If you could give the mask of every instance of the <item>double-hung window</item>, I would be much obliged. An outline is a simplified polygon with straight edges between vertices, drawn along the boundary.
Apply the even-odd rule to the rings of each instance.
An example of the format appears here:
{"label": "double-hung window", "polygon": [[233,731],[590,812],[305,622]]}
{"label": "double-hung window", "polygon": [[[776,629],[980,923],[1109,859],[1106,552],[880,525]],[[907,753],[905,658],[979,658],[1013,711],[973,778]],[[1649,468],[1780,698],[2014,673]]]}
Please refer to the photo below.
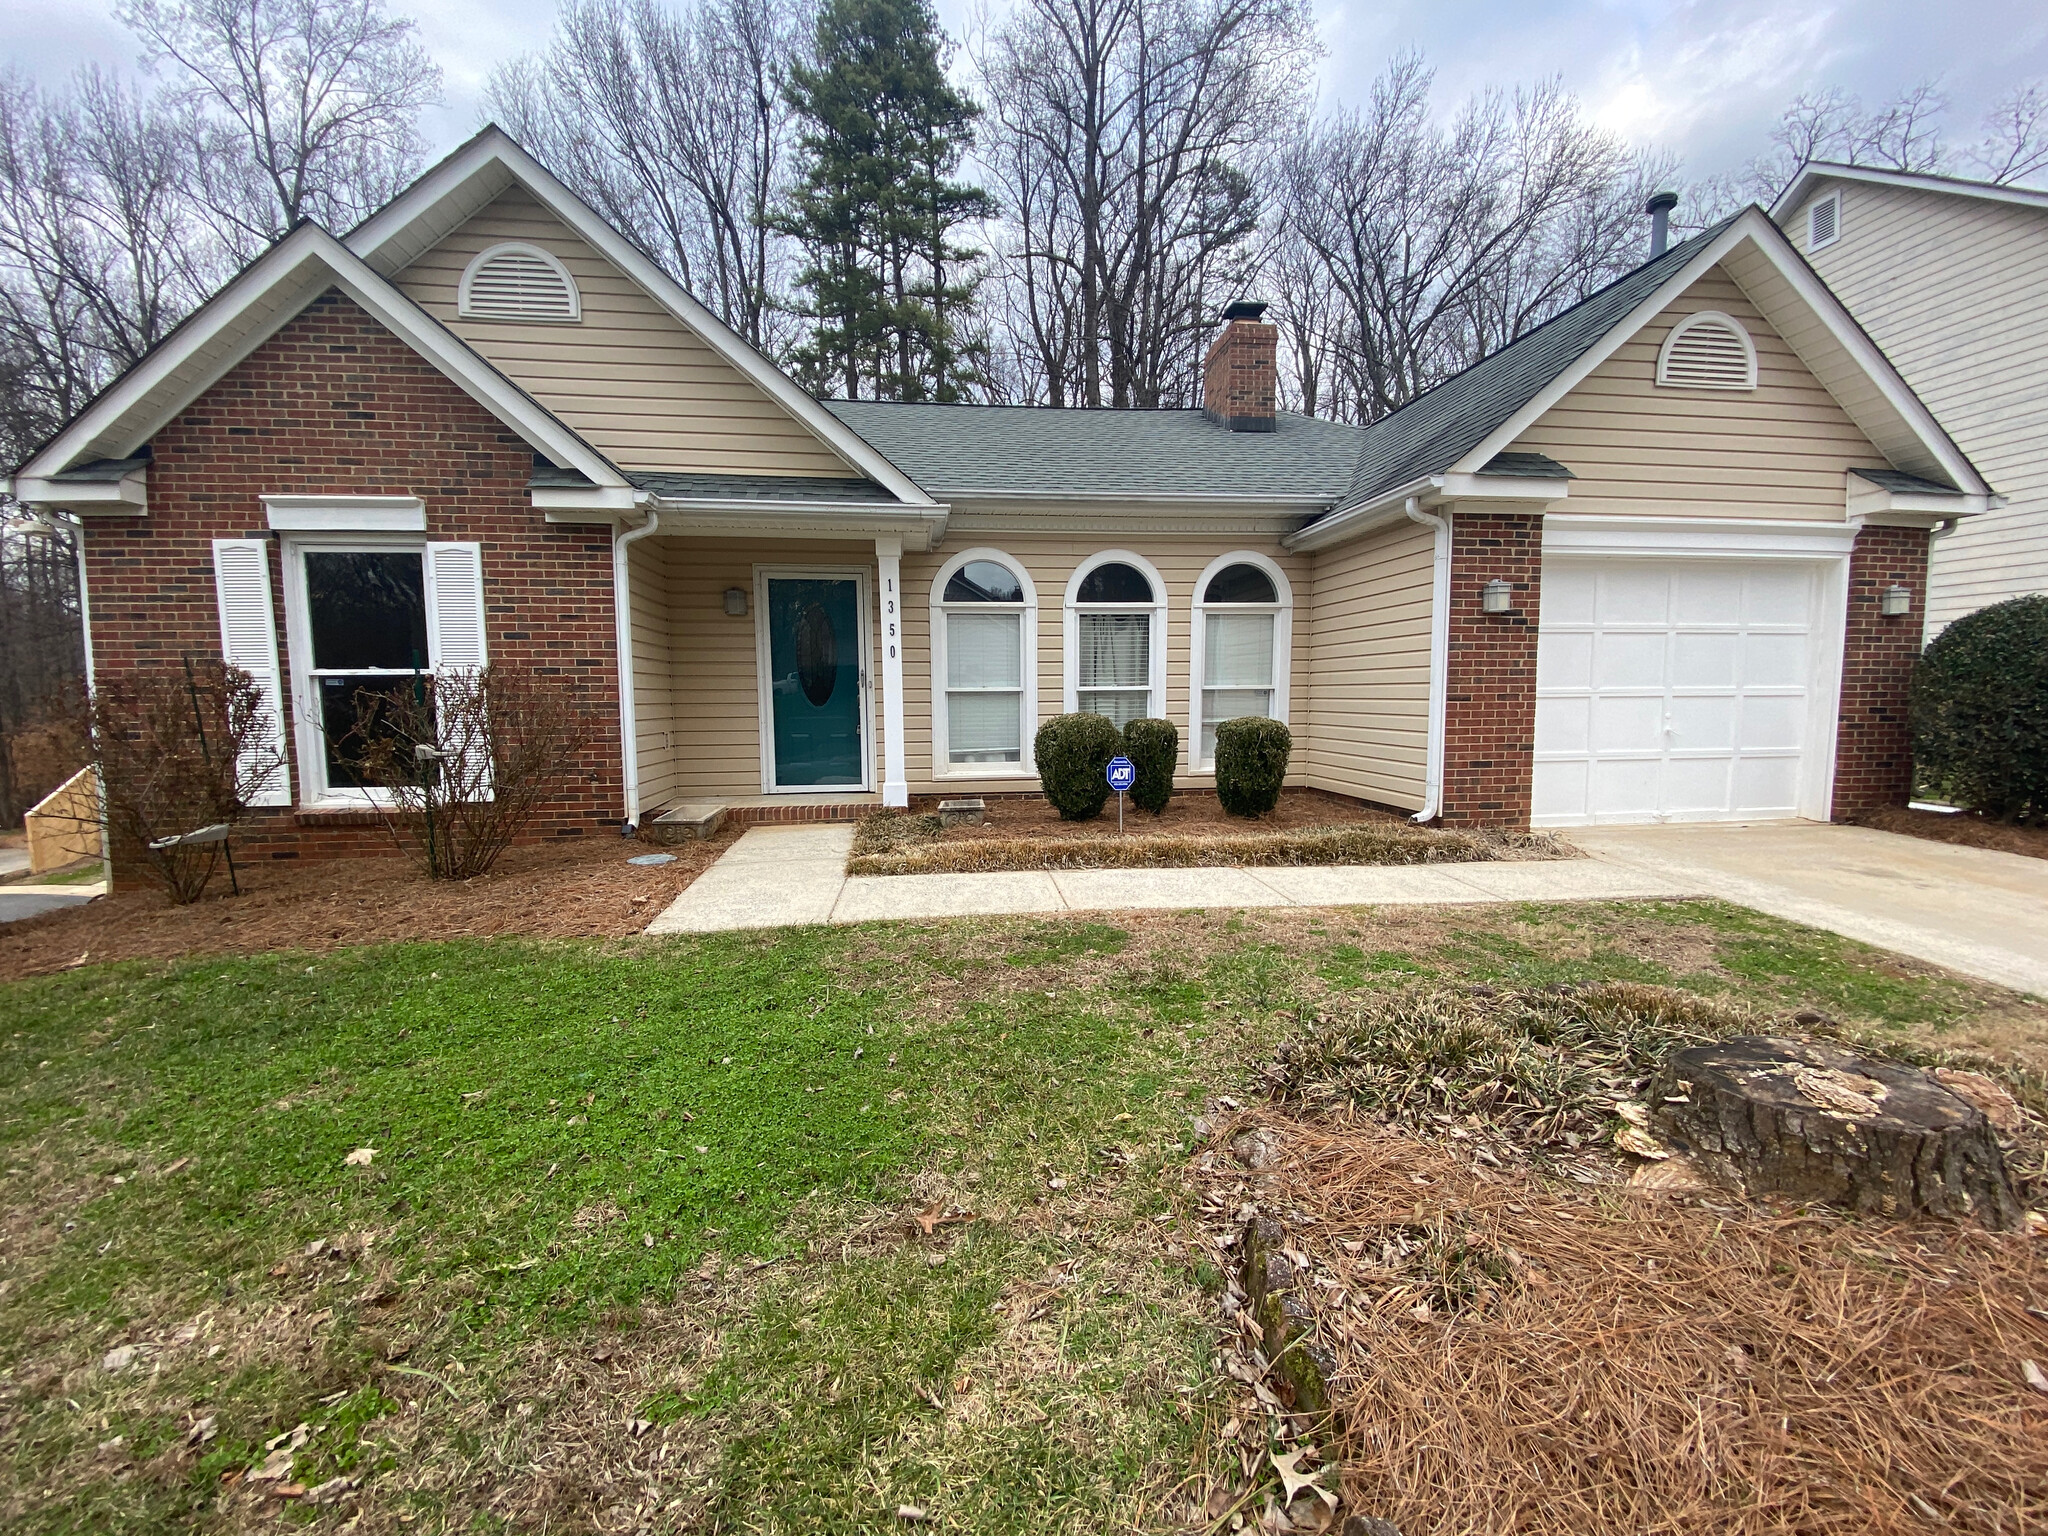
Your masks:
{"label": "double-hung window", "polygon": [[1133,719],[1158,716],[1163,710],[1164,621],[1163,585],[1154,569],[1134,555],[1112,552],[1094,557],[1077,571],[1069,586],[1067,637],[1068,706],[1074,711],[1104,715],[1120,728]]}
{"label": "double-hung window", "polygon": [[1287,658],[1291,639],[1291,592],[1283,572],[1273,562],[1254,554],[1231,554],[1213,563],[1197,583],[1193,612],[1194,710],[1198,768],[1214,766],[1216,727],[1228,719],[1250,716],[1286,719]]}
{"label": "double-hung window", "polygon": [[1008,557],[991,550],[970,550],[948,562],[935,580],[932,605],[934,679],[938,710],[939,773],[966,776],[1027,771],[1034,698],[1036,596],[1026,572]]}

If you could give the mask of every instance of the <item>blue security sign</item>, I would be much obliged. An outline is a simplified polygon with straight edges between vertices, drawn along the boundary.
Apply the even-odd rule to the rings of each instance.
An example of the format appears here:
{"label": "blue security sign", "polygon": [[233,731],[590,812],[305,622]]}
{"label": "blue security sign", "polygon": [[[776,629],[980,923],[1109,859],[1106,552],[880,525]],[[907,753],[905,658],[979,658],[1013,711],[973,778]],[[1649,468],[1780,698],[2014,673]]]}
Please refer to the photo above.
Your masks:
{"label": "blue security sign", "polygon": [[1119,755],[1109,761],[1106,771],[1107,783],[1112,790],[1121,794],[1129,790],[1135,785],[1136,771],[1134,764],[1126,757]]}

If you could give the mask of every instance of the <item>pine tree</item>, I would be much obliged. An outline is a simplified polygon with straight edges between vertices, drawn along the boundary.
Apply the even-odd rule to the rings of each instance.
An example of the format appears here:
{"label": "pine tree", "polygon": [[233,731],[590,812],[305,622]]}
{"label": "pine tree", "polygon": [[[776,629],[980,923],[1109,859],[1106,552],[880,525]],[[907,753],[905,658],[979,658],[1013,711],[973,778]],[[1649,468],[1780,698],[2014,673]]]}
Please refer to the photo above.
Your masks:
{"label": "pine tree", "polygon": [[955,242],[959,226],[989,214],[990,201],[981,189],[951,180],[970,145],[978,107],[945,79],[946,43],[929,0],[827,0],[818,18],[813,60],[792,68],[788,98],[803,120],[801,176],[779,226],[802,243],[810,259],[797,278],[814,329],[792,360],[810,388],[856,398],[955,400],[973,389],[978,376],[957,331],[976,294],[978,250]]}

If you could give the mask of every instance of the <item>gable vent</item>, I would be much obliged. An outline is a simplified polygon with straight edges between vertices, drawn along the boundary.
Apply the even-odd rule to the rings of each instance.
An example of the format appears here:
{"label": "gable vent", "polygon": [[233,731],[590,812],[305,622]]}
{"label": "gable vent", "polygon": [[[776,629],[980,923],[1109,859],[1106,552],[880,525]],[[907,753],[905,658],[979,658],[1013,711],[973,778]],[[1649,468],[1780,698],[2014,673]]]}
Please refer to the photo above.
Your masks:
{"label": "gable vent", "polygon": [[1756,356],[1751,338],[1739,322],[1725,314],[1709,311],[1694,315],[1673,328],[1659,353],[1656,379],[1659,386],[1679,388],[1745,390],[1756,388]]}
{"label": "gable vent", "polygon": [[1817,200],[1808,207],[1807,249],[1812,252],[1833,244],[1840,236],[1841,193],[1835,192]]}
{"label": "gable vent", "polygon": [[580,297],[575,283],[560,261],[541,248],[523,244],[503,244],[483,251],[471,261],[460,282],[458,310],[463,317],[550,322],[572,322],[580,319]]}

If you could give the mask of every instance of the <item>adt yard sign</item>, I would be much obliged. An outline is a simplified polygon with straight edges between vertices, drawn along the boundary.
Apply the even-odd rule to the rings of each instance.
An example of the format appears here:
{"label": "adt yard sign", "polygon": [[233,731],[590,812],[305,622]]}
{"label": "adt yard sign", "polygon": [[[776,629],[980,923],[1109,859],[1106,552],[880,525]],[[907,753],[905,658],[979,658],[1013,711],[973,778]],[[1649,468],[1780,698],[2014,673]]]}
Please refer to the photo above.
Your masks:
{"label": "adt yard sign", "polygon": [[1134,764],[1126,757],[1119,755],[1112,758],[1107,766],[1106,777],[1109,787],[1120,795],[1135,786],[1136,772]]}

